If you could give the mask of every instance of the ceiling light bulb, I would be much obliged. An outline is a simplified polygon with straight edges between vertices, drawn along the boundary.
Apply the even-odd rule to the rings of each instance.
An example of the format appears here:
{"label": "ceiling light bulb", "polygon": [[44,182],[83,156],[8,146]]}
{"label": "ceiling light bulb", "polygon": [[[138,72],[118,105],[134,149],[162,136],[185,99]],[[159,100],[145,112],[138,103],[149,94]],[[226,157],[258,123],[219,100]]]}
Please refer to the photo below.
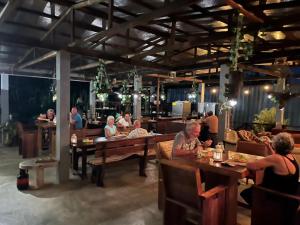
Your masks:
{"label": "ceiling light bulb", "polygon": [[247,95],[249,95],[250,91],[247,89],[248,90],[244,90],[244,94]]}
{"label": "ceiling light bulb", "polygon": [[233,100],[229,100],[229,104],[231,107],[235,107],[233,106],[237,105],[237,101],[232,99]]}

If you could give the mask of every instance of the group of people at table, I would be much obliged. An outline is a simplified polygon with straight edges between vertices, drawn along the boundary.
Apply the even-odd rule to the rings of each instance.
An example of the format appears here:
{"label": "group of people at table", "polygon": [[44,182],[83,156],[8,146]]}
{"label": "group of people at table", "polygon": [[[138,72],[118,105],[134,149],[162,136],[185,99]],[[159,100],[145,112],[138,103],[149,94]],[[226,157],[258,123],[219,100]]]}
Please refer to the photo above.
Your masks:
{"label": "group of people at table", "polygon": [[[294,141],[292,137],[289,133],[280,133],[273,137],[272,142],[266,142],[267,147],[271,149],[273,153],[270,155],[254,162],[249,162],[246,166],[248,170],[252,171],[264,169],[264,177],[261,185],[267,188],[290,194],[296,194],[297,192],[299,176],[299,166],[296,160],[292,154],[294,147]],[[172,157],[174,158],[183,157],[189,155],[197,154],[197,152],[211,145],[213,141],[209,140],[201,143],[198,138],[202,126],[197,122],[189,122],[187,125],[185,130],[177,134],[174,141],[172,152]],[[252,200],[252,187],[251,187],[241,192],[241,195],[247,203],[251,206]]]}
{"label": "group of people at table", "polygon": [[[249,170],[260,170],[264,169],[264,178],[262,184],[262,186],[282,192],[292,194],[296,194],[299,176],[299,166],[292,154],[294,146],[294,141],[289,133],[280,133],[273,137],[272,142],[264,142],[270,150],[274,153],[270,155],[254,162],[247,163],[246,167]],[[197,121],[188,122],[185,129],[176,134],[172,149],[172,159],[183,157],[196,154],[200,151],[208,147],[215,147],[217,141],[218,121],[216,116],[209,112],[205,119],[200,123]],[[135,138],[149,135],[147,130],[141,128],[141,124],[140,120],[135,120],[133,124],[129,113],[127,113],[123,116],[121,115],[116,119],[112,116],[108,116],[106,126],[104,127],[105,135],[108,138],[119,135],[119,132],[117,128],[128,128],[133,126],[135,128],[126,136],[129,138]],[[70,123],[74,125],[76,129],[82,129],[82,119],[75,106],[70,111]],[[201,124],[205,124],[208,126],[209,132],[208,140],[203,141],[199,141],[198,137],[200,136]],[[252,199],[252,188],[248,188],[241,192],[241,195],[248,204],[251,205]],[[49,109],[45,117],[41,117],[51,121],[55,120],[55,115],[54,110]]]}

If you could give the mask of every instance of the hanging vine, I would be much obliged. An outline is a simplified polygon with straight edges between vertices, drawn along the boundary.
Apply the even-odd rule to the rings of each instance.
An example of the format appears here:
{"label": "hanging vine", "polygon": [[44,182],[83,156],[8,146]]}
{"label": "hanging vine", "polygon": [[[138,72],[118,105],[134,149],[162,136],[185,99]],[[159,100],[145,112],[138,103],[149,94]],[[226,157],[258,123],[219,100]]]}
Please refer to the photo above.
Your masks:
{"label": "hanging vine", "polygon": [[247,34],[246,28],[243,24],[244,17],[242,13],[237,16],[236,26],[233,30],[235,37],[232,41],[232,43],[230,53],[230,58],[229,58],[231,62],[230,69],[232,71],[238,71],[238,61],[241,55],[242,56],[246,62],[253,53],[253,38],[247,38],[251,36],[252,35]]}

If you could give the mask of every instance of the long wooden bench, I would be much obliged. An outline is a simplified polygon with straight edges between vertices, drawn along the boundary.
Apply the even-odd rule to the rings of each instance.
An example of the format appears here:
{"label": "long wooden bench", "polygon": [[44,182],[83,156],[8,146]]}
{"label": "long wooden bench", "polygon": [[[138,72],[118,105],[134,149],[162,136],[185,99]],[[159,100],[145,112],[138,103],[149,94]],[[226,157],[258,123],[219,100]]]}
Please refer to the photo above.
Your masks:
{"label": "long wooden bench", "polygon": [[[97,143],[96,146],[95,158],[88,161],[88,163],[92,168],[92,179],[95,178],[97,186],[104,186],[104,182],[105,166],[108,164],[115,163],[124,160],[134,158],[139,158],[139,176],[146,176],[145,171],[146,165],[149,158],[149,149],[153,149],[154,145],[158,142],[163,141],[170,140],[174,139],[175,134],[166,134],[168,135],[163,135],[149,136],[137,138],[108,141],[101,143]],[[155,157],[154,151],[150,155],[150,157]]]}

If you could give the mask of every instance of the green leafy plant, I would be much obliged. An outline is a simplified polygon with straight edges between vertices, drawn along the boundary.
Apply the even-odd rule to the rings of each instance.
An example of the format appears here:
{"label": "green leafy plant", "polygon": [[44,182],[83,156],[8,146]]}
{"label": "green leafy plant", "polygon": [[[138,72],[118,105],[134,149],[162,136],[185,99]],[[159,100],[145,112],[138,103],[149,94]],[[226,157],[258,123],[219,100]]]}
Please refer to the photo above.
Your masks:
{"label": "green leafy plant", "polygon": [[107,100],[108,94],[111,90],[111,88],[106,71],[105,64],[103,60],[99,60],[99,65],[97,69],[97,74],[94,83],[94,92],[95,92],[97,97],[101,102],[105,102]]}
{"label": "green leafy plant", "polygon": [[[276,108],[274,107],[270,108],[266,108],[260,111],[260,113],[256,114],[253,121],[254,125],[254,131],[257,133],[265,131],[270,131],[274,126],[275,128],[276,120]],[[288,122],[288,120],[284,120],[283,126],[284,124],[285,126]]]}

